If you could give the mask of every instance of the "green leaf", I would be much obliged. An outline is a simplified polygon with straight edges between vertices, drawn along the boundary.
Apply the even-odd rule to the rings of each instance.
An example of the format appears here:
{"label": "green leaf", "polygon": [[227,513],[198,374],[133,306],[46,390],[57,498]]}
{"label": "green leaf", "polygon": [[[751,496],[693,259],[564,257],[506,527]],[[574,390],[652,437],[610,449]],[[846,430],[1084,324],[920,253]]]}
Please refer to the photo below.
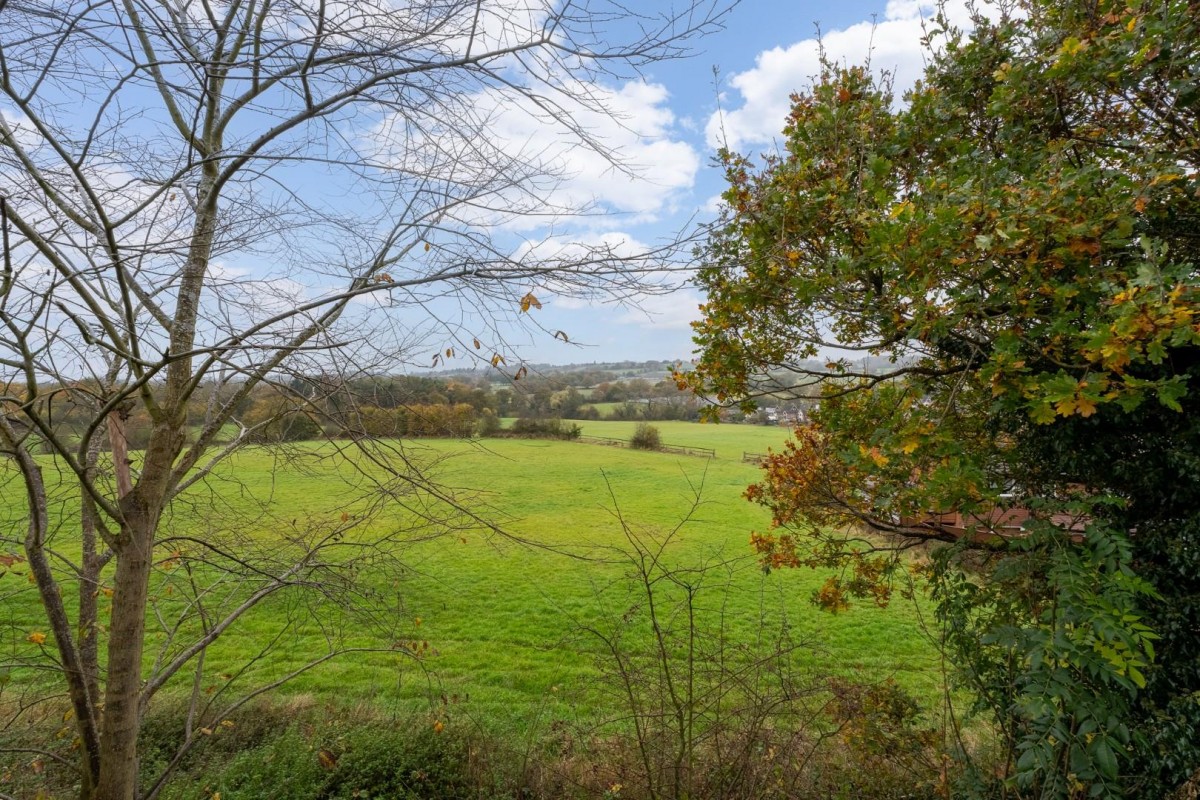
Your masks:
{"label": "green leaf", "polygon": [[1093,742],[1091,748],[1092,754],[1101,774],[1106,778],[1113,779],[1117,778],[1118,768],[1116,756],[1105,738],[1097,737]]}

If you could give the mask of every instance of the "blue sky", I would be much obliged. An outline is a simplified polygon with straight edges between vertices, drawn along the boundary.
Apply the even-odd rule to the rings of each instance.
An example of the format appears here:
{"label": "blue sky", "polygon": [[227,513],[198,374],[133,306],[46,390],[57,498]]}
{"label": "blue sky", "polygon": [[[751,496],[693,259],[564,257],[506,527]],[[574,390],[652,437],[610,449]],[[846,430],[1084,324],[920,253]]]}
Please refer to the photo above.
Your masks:
{"label": "blue sky", "polygon": [[[282,336],[309,317],[287,315],[298,306],[340,294],[356,270],[372,264],[376,245],[420,277],[464,269],[489,252],[520,270],[544,257],[594,261],[581,244],[633,256],[716,216],[722,180],[712,158],[721,141],[746,155],[770,151],[788,110],[790,93],[803,89],[818,71],[820,47],[833,60],[894,72],[898,92],[913,84],[923,68],[922,27],[933,11],[930,0],[855,0],[833,6],[798,0],[742,0],[725,19],[725,29],[697,41],[689,59],[651,63],[642,75],[577,74],[560,62],[508,65],[524,93],[500,78],[461,90],[451,79],[423,101],[396,107],[359,103],[274,143],[230,199],[229,247],[210,264],[211,292],[199,340],[213,343],[263,317],[286,316],[261,335]],[[692,321],[703,298],[686,284],[669,293],[625,295],[623,303],[589,301],[564,293],[563,283],[495,283],[485,275],[455,281],[403,282],[381,273],[373,293],[338,321],[346,336],[333,357],[381,371],[429,368],[434,354],[456,353],[445,366],[483,364],[502,353],[512,370],[522,361],[558,363],[690,358]],[[89,162],[79,172],[120,217],[134,253],[142,236],[152,243],[138,274],[156,296],[171,297],[175,243],[191,218],[159,176],[188,145],[176,138],[155,90],[135,82],[121,85],[121,102],[110,102],[106,80],[119,85],[102,52],[92,54],[98,64],[94,82],[71,79],[47,88],[40,102],[70,142],[89,129],[104,131],[105,147],[87,147]],[[510,38],[541,34],[539,11],[562,0],[493,0],[480,39],[503,51]],[[60,156],[11,103],[0,102],[0,119],[25,151],[55,168]],[[229,132],[230,142],[254,137],[263,121],[292,110],[297,97],[283,90],[243,114]],[[33,218],[45,217],[19,166],[9,175],[0,170],[0,187]],[[32,258],[20,284],[31,299],[41,296],[53,271]],[[562,122],[565,114],[627,167],[620,171]],[[533,325],[509,325],[527,290],[543,304],[524,319]],[[640,0],[649,18],[681,7],[677,0]],[[965,0],[945,0],[948,13],[963,22]],[[392,229],[402,231],[399,244],[379,244]],[[147,343],[163,335],[145,318]],[[590,274],[576,283],[595,286],[604,279]],[[593,35],[589,20],[578,20],[584,38]],[[540,101],[542,89],[554,99],[551,112]],[[79,363],[91,364],[87,347],[79,348]],[[582,206],[594,212],[580,217],[567,212]],[[88,313],[60,287],[58,295]],[[473,42],[450,38],[447,48]],[[67,246],[67,260],[82,255]]]}
{"label": "blue sky", "polygon": [[[640,180],[593,175],[589,184],[612,213],[594,232],[612,239],[650,243],[685,224],[688,218],[711,219],[722,185],[719,171],[712,166],[712,156],[722,136],[740,153],[768,152],[787,112],[789,94],[806,86],[817,69],[817,29],[829,57],[854,65],[870,59],[873,69],[893,71],[900,91],[919,77],[925,58],[920,42],[922,21],[932,14],[931,6],[918,0],[856,0],[834,4],[788,0],[744,0],[729,16],[725,30],[700,41],[691,59],[654,65],[640,88],[611,86],[629,95],[630,127],[644,126],[647,135],[636,138],[643,150],[622,139],[622,148],[635,163],[642,159]],[[538,319],[546,328],[566,330],[575,346],[537,336],[515,337],[521,355],[530,360],[557,363],[691,357],[690,322],[702,297],[693,289],[685,288],[667,295],[641,298],[641,308],[588,305],[566,298],[551,298]],[[952,4],[951,12],[962,19],[962,6]],[[714,81],[713,67],[719,71],[719,84]],[[642,198],[643,202],[632,204],[629,197]]]}

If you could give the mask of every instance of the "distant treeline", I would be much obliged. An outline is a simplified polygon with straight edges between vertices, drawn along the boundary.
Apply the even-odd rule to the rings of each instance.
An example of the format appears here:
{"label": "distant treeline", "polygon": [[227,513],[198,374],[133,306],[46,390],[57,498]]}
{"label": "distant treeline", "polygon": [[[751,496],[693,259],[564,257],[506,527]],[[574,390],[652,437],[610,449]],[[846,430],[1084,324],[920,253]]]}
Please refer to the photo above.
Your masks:
{"label": "distant treeline", "polygon": [[[620,378],[605,370],[586,369],[577,371],[527,375],[519,381],[493,382],[484,377],[370,376],[347,381],[320,376],[295,376],[259,386],[239,398],[242,387],[237,381],[199,385],[189,401],[189,425],[193,433],[231,402],[233,413],[220,438],[224,442],[241,436],[260,443],[363,436],[388,437],[462,437],[498,434],[503,416],[531,420],[696,420],[703,402],[688,392],[681,392],[671,379]],[[44,385],[36,399],[49,423],[49,434],[65,442],[81,443],[87,422],[112,394],[93,382],[83,381],[47,390]],[[119,410],[130,449],[145,447],[150,421],[131,403]],[[5,387],[10,396],[24,394],[20,386]],[[93,437],[107,450],[105,430]],[[33,431],[28,441],[37,442],[46,434]]]}

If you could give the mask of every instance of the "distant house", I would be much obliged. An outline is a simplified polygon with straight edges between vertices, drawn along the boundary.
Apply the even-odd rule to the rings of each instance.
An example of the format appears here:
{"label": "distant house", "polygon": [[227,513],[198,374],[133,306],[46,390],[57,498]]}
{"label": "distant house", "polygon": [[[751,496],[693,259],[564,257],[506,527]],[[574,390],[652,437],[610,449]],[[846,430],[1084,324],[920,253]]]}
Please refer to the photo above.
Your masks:
{"label": "distant house", "polygon": [[[964,514],[958,511],[944,512],[930,512],[919,516],[899,517],[899,524],[907,528],[924,528],[958,539],[970,536],[975,540],[982,541],[992,537],[1017,538],[1027,535],[1028,524],[1034,517],[1029,509],[1021,507],[1002,508],[998,507],[981,514]],[[1091,518],[1056,512],[1049,517],[1049,522],[1069,533],[1076,542],[1081,539]]]}
{"label": "distant house", "polygon": [[806,415],[802,409],[781,410],[778,416],[778,424],[793,427],[800,425],[806,422]]}

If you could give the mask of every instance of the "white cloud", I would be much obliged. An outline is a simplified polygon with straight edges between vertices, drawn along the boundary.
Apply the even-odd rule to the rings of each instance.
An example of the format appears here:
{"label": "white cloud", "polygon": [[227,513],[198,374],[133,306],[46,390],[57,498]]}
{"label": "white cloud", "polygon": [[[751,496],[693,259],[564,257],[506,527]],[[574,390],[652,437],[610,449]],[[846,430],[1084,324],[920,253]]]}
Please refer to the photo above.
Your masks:
{"label": "white cloud", "polygon": [[[720,116],[715,114],[708,121],[707,132],[710,142],[718,146],[726,143],[733,149],[770,142],[779,136],[790,108],[789,95],[808,86],[820,71],[821,49],[829,60],[850,65],[869,63],[876,72],[888,71],[894,76],[894,87],[897,99],[922,75],[929,52],[921,41],[926,32],[926,24],[935,12],[934,4],[921,0],[889,0],[882,19],[862,21],[843,29],[824,32],[820,39],[809,38],[785,47],[778,47],[759,53],[754,68],[732,76],[730,83],[740,96],[742,102]],[[966,0],[949,0],[945,11],[953,25],[968,26],[970,18]]]}
{"label": "white cloud", "polygon": [[697,308],[702,299],[697,292],[685,287],[692,271],[684,264],[674,265],[662,262],[657,258],[653,247],[624,232],[610,231],[568,239],[552,238],[524,245],[514,256],[518,260],[567,263],[623,259],[632,270],[626,276],[615,276],[610,291],[601,294],[572,292],[571,287],[551,281],[540,285],[536,292],[550,310],[571,311],[589,309],[605,309],[614,316],[606,317],[616,324],[663,330],[687,330],[691,321],[699,317]]}
{"label": "white cloud", "polygon": [[[384,121],[370,134],[381,159],[400,169],[416,173],[438,164],[441,177],[453,183],[452,194],[470,193],[474,201],[454,208],[452,217],[467,225],[502,225],[510,230],[531,231],[585,212],[592,227],[653,220],[692,187],[701,162],[698,152],[678,135],[676,118],[668,106],[669,93],[662,85],[631,80],[617,87],[563,80],[550,98],[510,89],[489,88],[467,98],[458,118],[431,121],[415,133],[409,120],[398,116]],[[604,219],[616,213],[620,219]]]}
{"label": "white cloud", "polygon": [[494,95],[490,99],[500,104],[493,131],[505,152],[536,154],[549,171],[562,176],[557,186],[549,192],[547,199],[556,207],[575,208],[598,204],[609,210],[638,215],[654,214],[665,207],[676,193],[691,186],[701,160],[690,145],[672,136],[676,118],[667,106],[668,91],[659,84],[630,81],[616,89],[597,85],[576,84],[575,96],[590,98],[586,104],[568,101],[565,109],[580,130],[598,146],[590,147],[563,122],[538,113],[526,102]]}
{"label": "white cloud", "polygon": [[722,194],[714,194],[707,199],[701,207],[702,212],[711,217],[715,217],[724,210],[726,204]]}
{"label": "white cloud", "polygon": [[617,319],[618,324],[634,325],[654,330],[690,331],[690,323],[700,317],[699,306],[703,299],[696,290],[687,289],[676,291],[667,295],[654,295],[641,298],[635,308],[629,310]]}

